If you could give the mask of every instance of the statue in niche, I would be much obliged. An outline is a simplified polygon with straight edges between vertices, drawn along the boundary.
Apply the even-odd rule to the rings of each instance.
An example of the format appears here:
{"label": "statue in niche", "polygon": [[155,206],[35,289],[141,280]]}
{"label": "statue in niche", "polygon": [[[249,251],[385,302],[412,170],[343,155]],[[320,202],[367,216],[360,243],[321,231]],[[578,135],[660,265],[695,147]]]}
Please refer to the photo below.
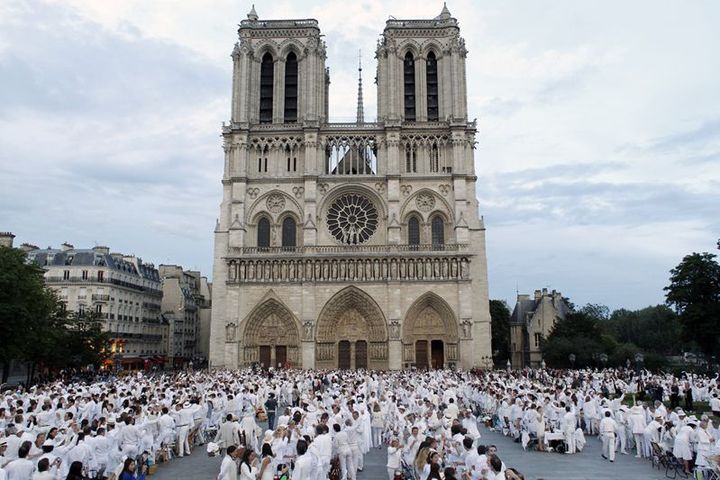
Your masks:
{"label": "statue in niche", "polygon": [[471,336],[472,322],[467,320],[462,323],[463,334],[464,338],[470,338]]}
{"label": "statue in niche", "polygon": [[397,321],[392,321],[390,324],[390,338],[395,340],[400,338],[400,323]]}
{"label": "statue in niche", "polygon": [[235,342],[236,332],[236,325],[234,324],[227,324],[226,327],[226,342]]}
{"label": "statue in niche", "polygon": [[304,335],[305,340],[312,340],[313,336],[313,325],[311,321],[307,321],[303,323]]}

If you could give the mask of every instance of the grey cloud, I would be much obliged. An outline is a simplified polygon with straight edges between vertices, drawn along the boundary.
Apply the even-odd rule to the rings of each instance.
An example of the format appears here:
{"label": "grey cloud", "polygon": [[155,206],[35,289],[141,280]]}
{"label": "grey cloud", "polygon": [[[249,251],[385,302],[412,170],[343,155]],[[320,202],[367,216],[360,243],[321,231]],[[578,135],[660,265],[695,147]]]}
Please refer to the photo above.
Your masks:
{"label": "grey cloud", "polygon": [[3,87],[0,91],[0,115],[9,116],[9,111],[17,108],[82,113],[94,112],[108,115],[121,115],[152,106],[157,107],[180,98],[186,102],[208,101],[229,91],[228,75],[221,69],[206,61],[192,51],[154,39],[144,37],[136,30],[125,28],[123,34],[111,33],[58,4],[41,2],[30,2],[25,9],[18,10],[11,22],[0,19],[0,40],[12,46],[0,54],[0,76],[3,80]]}

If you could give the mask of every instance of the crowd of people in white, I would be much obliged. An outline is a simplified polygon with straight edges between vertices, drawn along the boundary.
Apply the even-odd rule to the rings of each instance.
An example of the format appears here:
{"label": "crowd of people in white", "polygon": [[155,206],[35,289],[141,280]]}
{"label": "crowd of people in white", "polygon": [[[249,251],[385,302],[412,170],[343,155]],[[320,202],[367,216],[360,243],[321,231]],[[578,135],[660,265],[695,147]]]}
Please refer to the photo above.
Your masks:
{"label": "crowd of people in white", "polygon": [[[269,371],[246,369],[147,375],[140,373],[100,382],[58,382],[0,392],[0,480],[84,480],[88,478],[142,479],[155,462],[186,456],[194,446],[207,443],[207,453],[223,455],[217,480],[355,479],[364,468],[364,456],[373,448],[387,450],[387,479],[500,480],[523,479],[523,475],[503,463],[494,446],[481,442],[480,425],[503,432],[528,447],[571,454],[582,450],[588,435],[598,435],[603,443],[603,455],[613,462],[616,451],[650,458],[660,453],[675,455],[686,468],[711,468],[720,442],[720,433],[707,415],[696,417],[673,405],[681,400],[708,401],[713,414],[720,415],[717,378],[665,375],[613,370],[543,370],[458,372],[449,370],[392,372],[287,370]],[[634,402],[641,394],[648,402]]]}
{"label": "crowd of people in white", "polygon": [[[718,377],[684,374],[679,378],[670,374],[607,369],[601,371],[583,370],[550,370],[542,369],[516,372],[486,372],[480,375],[478,388],[482,413],[489,419],[488,426],[521,442],[524,448],[533,447],[543,451],[557,451],[572,454],[583,450],[587,436],[598,436],[603,446],[603,457],[613,462],[618,451],[622,454],[635,453],[635,457],[676,462],[688,474],[693,468],[700,473],[718,472],[720,448],[720,430],[711,418],[720,416],[720,384]],[[694,411],[698,401],[707,406],[700,412]]]}

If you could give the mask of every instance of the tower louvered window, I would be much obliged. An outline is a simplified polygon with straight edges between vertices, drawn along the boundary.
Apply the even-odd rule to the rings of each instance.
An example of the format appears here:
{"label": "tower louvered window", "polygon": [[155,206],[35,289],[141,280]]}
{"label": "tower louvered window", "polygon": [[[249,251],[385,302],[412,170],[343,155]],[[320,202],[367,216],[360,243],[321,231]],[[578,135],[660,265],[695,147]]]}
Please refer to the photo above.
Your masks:
{"label": "tower louvered window", "polygon": [[284,116],[284,123],[293,123],[297,121],[298,87],[298,66],[296,54],[291,51],[287,56],[285,68],[285,93]]}
{"label": "tower louvered window", "polygon": [[439,117],[438,100],[438,78],[437,61],[434,52],[429,52],[427,59],[426,75],[427,91],[427,109],[428,121],[437,121]]}
{"label": "tower louvered window", "polygon": [[404,103],[405,121],[416,121],[415,89],[415,70],[414,59],[411,53],[409,51],[405,56],[403,64],[404,74]]}
{"label": "tower louvered window", "polygon": [[263,56],[261,66],[260,91],[260,106],[259,117],[260,123],[272,123],[273,107],[273,94],[274,64],[272,55],[268,52]]}

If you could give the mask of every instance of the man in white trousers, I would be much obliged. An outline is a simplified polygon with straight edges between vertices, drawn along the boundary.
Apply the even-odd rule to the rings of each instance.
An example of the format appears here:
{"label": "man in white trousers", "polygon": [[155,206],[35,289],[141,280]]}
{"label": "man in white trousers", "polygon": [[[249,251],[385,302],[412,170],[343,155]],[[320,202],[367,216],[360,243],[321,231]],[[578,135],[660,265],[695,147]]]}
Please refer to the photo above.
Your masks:
{"label": "man in white trousers", "polygon": [[616,422],[612,417],[611,411],[607,410],[604,414],[604,418],[600,421],[599,430],[601,437],[603,447],[602,448],[602,457],[609,460],[610,462],[614,462],[615,458],[615,445],[618,427]]}

